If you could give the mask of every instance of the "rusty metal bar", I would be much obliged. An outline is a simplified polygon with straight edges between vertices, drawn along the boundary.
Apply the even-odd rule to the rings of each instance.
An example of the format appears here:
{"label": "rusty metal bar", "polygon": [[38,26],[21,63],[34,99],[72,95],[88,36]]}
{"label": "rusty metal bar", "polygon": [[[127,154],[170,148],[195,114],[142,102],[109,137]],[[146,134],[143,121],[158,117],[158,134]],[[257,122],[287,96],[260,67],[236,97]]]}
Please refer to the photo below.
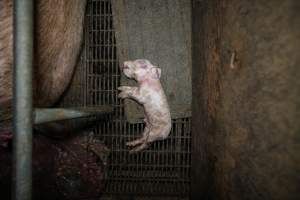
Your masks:
{"label": "rusty metal bar", "polygon": [[94,116],[95,116],[112,113],[113,111],[113,107],[104,105],[104,106],[91,107],[81,108],[39,108],[35,109],[34,116],[34,122],[35,124],[39,124],[49,122],[64,120],[79,118]]}
{"label": "rusty metal bar", "polygon": [[13,114],[14,118],[13,122],[14,142],[13,149],[14,153],[14,157],[13,161],[14,169],[13,181],[14,185],[12,195],[15,200],[30,200],[32,197],[32,76],[33,54],[33,0],[14,0],[13,4],[14,32],[14,46],[13,50],[14,56],[14,75],[13,79],[14,83],[13,94]]}

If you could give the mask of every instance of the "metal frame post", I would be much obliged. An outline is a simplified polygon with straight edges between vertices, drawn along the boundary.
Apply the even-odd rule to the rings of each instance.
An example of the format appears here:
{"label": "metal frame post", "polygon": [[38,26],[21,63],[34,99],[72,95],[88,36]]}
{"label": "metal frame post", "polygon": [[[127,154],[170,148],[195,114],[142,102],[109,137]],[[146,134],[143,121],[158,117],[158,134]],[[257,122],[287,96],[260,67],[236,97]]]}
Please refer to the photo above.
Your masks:
{"label": "metal frame post", "polygon": [[14,12],[13,13],[14,21],[13,19],[14,31],[14,47],[13,52],[14,56],[13,99],[14,118],[13,122],[14,142],[13,148],[14,154],[13,164],[14,168],[13,181],[13,197],[17,200],[30,200],[32,197],[32,76],[33,54],[33,0],[14,0],[13,5]]}

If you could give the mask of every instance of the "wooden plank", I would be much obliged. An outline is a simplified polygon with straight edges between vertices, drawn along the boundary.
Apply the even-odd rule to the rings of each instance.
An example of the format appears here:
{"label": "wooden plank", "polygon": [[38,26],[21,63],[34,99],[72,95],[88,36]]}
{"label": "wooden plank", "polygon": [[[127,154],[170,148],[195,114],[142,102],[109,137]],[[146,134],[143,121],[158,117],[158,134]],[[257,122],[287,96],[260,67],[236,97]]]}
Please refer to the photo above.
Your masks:
{"label": "wooden plank", "polygon": [[218,90],[216,90],[217,86],[218,76],[215,70],[219,66],[214,63],[210,66],[207,62],[214,62],[218,57],[217,53],[210,55],[216,55],[216,58],[209,57],[209,50],[217,50],[217,42],[220,41],[217,32],[220,26],[219,22],[220,17],[218,0],[209,0],[205,1],[199,0],[194,0],[192,6],[192,53],[193,68],[192,73],[192,89],[193,93],[192,112],[192,147],[191,180],[191,200],[209,200],[213,198],[214,186],[215,188],[213,175],[214,167],[211,162],[210,135],[215,133],[215,113],[216,99]]}

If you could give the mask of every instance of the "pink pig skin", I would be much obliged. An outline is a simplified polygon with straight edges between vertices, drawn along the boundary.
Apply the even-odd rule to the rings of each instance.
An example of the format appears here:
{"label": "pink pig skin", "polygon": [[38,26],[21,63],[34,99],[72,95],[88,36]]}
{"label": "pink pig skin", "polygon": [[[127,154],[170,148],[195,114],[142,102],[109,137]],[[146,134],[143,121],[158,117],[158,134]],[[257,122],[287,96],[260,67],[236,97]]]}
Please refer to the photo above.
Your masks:
{"label": "pink pig skin", "polygon": [[136,101],[140,104],[144,106],[145,114],[145,120],[146,126],[143,133],[141,138],[126,143],[127,146],[135,147],[129,152],[137,152],[142,150],[148,147],[151,142],[158,140],[162,140],[167,138],[170,132],[171,128],[171,118],[170,111],[166,96],[160,83],[161,69],[157,67],[152,65],[148,60],[144,59],[140,59],[133,61],[126,61],[122,67],[123,73],[129,78],[135,79],[138,83],[138,87],[122,86],[118,88],[121,92],[118,96],[120,98],[130,98]]}

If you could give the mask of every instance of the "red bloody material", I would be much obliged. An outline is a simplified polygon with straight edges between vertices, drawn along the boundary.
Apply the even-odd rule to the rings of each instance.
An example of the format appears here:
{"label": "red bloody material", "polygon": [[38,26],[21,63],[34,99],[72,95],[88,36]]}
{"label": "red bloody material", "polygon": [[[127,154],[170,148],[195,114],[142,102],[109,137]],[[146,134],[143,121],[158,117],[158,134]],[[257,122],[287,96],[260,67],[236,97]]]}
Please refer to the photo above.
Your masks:
{"label": "red bloody material", "polygon": [[[33,142],[33,195],[34,199],[52,200],[55,199],[73,199],[94,198],[100,196],[104,186],[105,180],[105,170],[109,151],[106,146],[99,141],[86,137],[86,134],[82,135],[65,140],[52,140],[44,136],[38,135],[35,136]],[[2,200],[11,199],[11,179],[12,169],[11,165],[12,161],[11,140],[7,146],[0,146],[0,194]]]}

